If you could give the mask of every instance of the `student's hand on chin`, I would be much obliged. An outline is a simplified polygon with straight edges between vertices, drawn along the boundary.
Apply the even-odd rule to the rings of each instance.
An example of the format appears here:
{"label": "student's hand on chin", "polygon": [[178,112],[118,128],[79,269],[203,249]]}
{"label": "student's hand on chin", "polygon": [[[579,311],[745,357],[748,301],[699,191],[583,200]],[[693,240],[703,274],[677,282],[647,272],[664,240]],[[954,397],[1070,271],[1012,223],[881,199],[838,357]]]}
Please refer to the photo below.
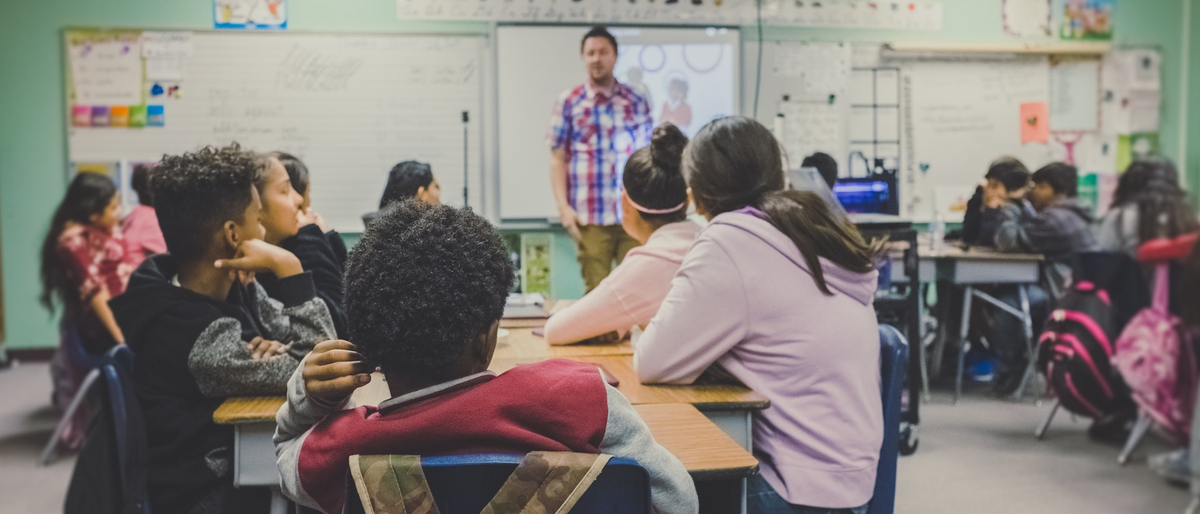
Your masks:
{"label": "student's hand on chin", "polygon": [[239,272],[273,272],[279,279],[302,273],[303,269],[298,259],[290,252],[279,247],[258,239],[244,240],[239,246],[238,250],[233,259],[222,259],[215,262],[214,266],[221,269]]}
{"label": "student's hand on chin", "polygon": [[370,382],[373,369],[356,350],[352,343],[342,340],[331,340],[318,343],[305,360],[302,371],[306,392],[308,396],[317,400],[330,403],[339,403],[345,400],[358,388]]}
{"label": "student's hand on chin", "polygon": [[318,213],[310,208],[306,209],[302,209],[297,212],[298,227],[303,227],[314,224],[318,226],[322,232],[327,233],[331,231],[331,229],[325,219]]}

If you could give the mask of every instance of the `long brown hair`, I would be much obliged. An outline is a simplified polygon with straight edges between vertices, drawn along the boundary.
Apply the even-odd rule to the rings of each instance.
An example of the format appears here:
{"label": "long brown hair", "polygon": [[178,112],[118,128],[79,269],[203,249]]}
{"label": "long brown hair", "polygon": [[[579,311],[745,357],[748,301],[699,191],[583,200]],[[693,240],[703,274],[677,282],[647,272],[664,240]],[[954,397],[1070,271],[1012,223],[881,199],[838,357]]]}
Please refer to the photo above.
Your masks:
{"label": "long brown hair", "polygon": [[117,188],[110,178],[99,173],[79,172],[69,184],[64,198],[56,209],[45,237],[42,242],[40,275],[42,286],[42,292],[39,298],[41,304],[53,313],[55,309],[54,300],[57,298],[69,312],[79,307],[80,299],[77,293],[78,284],[74,282],[68,270],[68,264],[62,261],[58,249],[59,239],[69,222],[85,225],[92,224],[91,217],[103,213],[117,193]]}
{"label": "long brown hair", "polygon": [[1139,216],[1138,237],[1139,243],[1158,238],[1172,238],[1195,231],[1200,227],[1194,210],[1186,198],[1186,194],[1179,184],[1178,171],[1170,160],[1158,157],[1140,159],[1132,163],[1121,177],[1114,195],[1113,207],[1132,205],[1137,207]]}
{"label": "long brown hair", "polygon": [[699,208],[713,217],[749,206],[764,211],[768,221],[794,243],[806,262],[819,289],[826,294],[832,294],[827,287],[819,259],[824,258],[844,269],[858,273],[868,273],[874,269],[873,251],[864,241],[855,226],[836,218],[823,199],[813,192],[786,190],[781,148],[771,132],[755,120],[742,117],[726,117],[711,122],[699,131],[684,152],[684,168],[694,200]]}

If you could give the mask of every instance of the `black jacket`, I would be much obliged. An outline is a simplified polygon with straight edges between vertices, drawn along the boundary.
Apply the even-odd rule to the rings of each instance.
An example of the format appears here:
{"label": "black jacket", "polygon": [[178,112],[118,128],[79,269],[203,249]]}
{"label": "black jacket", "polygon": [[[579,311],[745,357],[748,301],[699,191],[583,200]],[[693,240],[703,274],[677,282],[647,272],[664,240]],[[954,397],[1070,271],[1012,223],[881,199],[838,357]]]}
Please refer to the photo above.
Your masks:
{"label": "black jacket", "polygon": [[[339,234],[335,232],[325,233],[314,223],[301,228],[297,234],[282,241],[279,246],[293,253],[299,259],[304,270],[311,273],[317,296],[325,302],[332,318],[337,337],[347,338],[347,321],[343,300],[343,284],[344,268],[347,252]],[[274,297],[279,294],[278,287],[279,280],[272,273],[258,274],[257,282],[263,286],[269,296]]]}
{"label": "black jacket", "polygon": [[[278,281],[278,301],[269,298],[255,282],[246,287],[235,282],[228,301],[217,301],[171,283],[179,269],[173,257],[166,253],[148,258],[133,274],[125,293],[109,303],[135,357],[134,386],[144,415],[148,450],[148,491],[153,512],[184,512],[231,482],[233,427],[216,425],[211,418],[216,408],[229,396],[254,395],[282,395],[300,359],[318,341],[332,336],[332,323],[323,302],[316,299],[310,273],[306,273]],[[245,342],[256,334],[291,345],[292,354],[254,362]]]}

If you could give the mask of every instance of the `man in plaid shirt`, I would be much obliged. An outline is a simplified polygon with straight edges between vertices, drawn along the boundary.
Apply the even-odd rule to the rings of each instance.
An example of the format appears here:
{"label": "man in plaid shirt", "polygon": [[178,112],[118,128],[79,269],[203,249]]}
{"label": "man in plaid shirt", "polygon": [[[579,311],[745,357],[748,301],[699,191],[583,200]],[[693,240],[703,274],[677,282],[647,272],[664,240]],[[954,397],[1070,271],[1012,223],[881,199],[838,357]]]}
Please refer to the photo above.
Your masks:
{"label": "man in plaid shirt", "polygon": [[614,261],[619,264],[627,252],[639,244],[622,229],[622,207],[621,203],[622,173],[626,161],[633,152],[649,144],[653,127],[649,103],[631,88],[618,82],[613,75],[618,46],[615,38],[604,27],[594,27],[584,37],[581,44],[581,54],[589,76],[585,83],[563,93],[555,102],[547,141],[551,149],[551,182],[562,224],[577,243],[579,259],[588,292],[596,287],[611,271]]}

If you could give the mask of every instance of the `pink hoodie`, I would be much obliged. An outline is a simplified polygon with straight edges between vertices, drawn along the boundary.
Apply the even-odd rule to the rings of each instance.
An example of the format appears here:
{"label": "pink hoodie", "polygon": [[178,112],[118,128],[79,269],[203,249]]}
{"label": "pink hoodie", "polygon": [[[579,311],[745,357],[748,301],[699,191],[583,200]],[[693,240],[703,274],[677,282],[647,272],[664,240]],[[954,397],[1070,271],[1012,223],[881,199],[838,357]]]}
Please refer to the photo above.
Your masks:
{"label": "pink hoodie", "polygon": [[765,480],[791,504],[835,509],[860,507],[871,500],[883,432],[877,322],[873,304],[878,272],[858,274],[821,259],[826,283],[833,295],[821,293],[798,249],[790,239],[766,221],[752,215],[734,212],[719,215],[704,229],[687,255],[659,312],[635,346],[634,364],[642,383],[691,384],[714,362],[771,401],[771,407],[753,417],[753,444]]}
{"label": "pink hoodie", "polygon": [[671,287],[671,281],[701,228],[691,220],[663,225],[653,233],[644,245],[630,250],[622,263],[592,291],[579,301],[550,318],[545,327],[545,339],[551,344],[567,344],[615,331],[624,334],[634,325],[645,327],[658,310]]}

